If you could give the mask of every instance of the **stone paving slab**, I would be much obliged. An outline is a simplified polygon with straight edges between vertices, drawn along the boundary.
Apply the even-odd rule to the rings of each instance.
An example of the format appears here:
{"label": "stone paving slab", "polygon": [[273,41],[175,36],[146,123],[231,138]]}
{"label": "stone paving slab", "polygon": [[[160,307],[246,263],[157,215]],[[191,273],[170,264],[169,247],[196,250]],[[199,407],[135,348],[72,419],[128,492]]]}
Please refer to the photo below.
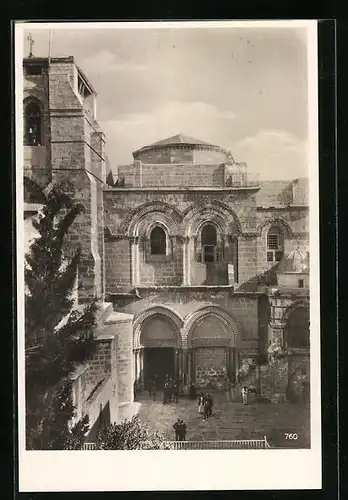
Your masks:
{"label": "stone paving slab", "polygon": [[[170,441],[176,438],[172,427],[178,418],[183,419],[187,426],[187,439],[191,441],[202,440],[262,439],[265,435],[270,444],[277,447],[306,448],[310,447],[309,432],[309,408],[288,403],[278,404],[255,403],[245,406],[241,403],[227,402],[222,394],[213,395],[214,399],[213,417],[205,421],[198,411],[197,402],[182,398],[177,404],[173,403],[163,405],[160,393],[157,393],[157,400],[153,402],[146,393],[137,398],[139,417],[161,433]],[[298,434],[298,440],[287,441],[285,437],[285,432]]]}

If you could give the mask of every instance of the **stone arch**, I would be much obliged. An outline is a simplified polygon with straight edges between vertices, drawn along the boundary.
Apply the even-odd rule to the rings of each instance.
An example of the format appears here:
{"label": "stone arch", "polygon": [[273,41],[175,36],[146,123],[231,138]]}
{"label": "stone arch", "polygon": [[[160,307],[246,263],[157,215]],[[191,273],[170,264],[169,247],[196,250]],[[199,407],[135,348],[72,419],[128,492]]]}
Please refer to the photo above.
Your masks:
{"label": "stone arch", "polygon": [[198,321],[206,317],[214,316],[218,319],[225,325],[226,325],[231,332],[231,338],[230,345],[235,346],[238,342],[241,332],[241,327],[233,317],[225,310],[218,306],[206,306],[202,308],[189,315],[186,320],[182,331],[183,339],[183,344],[188,347],[191,347],[192,334],[195,327]]}
{"label": "stone arch", "polygon": [[[299,299],[288,306],[284,312],[283,316],[284,332],[284,340],[290,349],[300,347],[308,350],[310,341],[310,329],[309,325],[310,321],[309,301],[305,299]],[[306,313],[304,317],[300,317],[300,334],[298,334],[298,323],[293,324],[294,317],[303,311]],[[309,322],[307,323],[303,323],[303,319]],[[297,323],[299,319],[297,316]]]}
{"label": "stone arch", "polygon": [[153,305],[153,306],[140,313],[134,318],[133,325],[133,348],[138,349],[142,347],[141,342],[141,325],[147,320],[152,317],[158,316],[162,316],[168,320],[174,325],[177,341],[178,346],[181,347],[182,341],[180,331],[184,323],[182,318],[175,310],[168,306],[162,305]]}
{"label": "stone arch", "polygon": [[278,217],[274,217],[269,219],[268,219],[259,225],[258,230],[258,236],[262,236],[267,230],[273,226],[277,227],[282,230],[287,238],[293,238],[294,234],[291,227],[289,223],[282,218]]}
{"label": "stone arch", "polygon": [[231,232],[242,234],[242,229],[241,224],[237,215],[232,208],[217,200],[207,200],[207,203],[191,206],[185,213],[182,224],[184,234],[189,237],[196,235],[199,227],[205,222],[211,222],[217,224],[223,233],[228,234]]}
{"label": "stone arch", "polygon": [[305,298],[303,298],[295,301],[288,305],[288,306],[284,311],[282,319],[284,323],[286,323],[293,311],[299,308],[305,308],[309,310],[309,300]]}
{"label": "stone arch", "polygon": [[120,232],[125,233],[129,236],[137,236],[140,234],[137,234],[140,223],[145,220],[147,215],[156,213],[158,215],[159,221],[167,221],[167,225],[175,230],[175,234],[179,234],[179,229],[182,218],[181,212],[175,207],[167,203],[158,201],[156,201],[143,204],[135,209],[131,213],[122,223],[120,227]]}
{"label": "stone arch", "polygon": [[[44,134],[43,127],[43,109],[44,109],[42,101],[38,98],[32,95],[31,95],[24,98],[23,103],[24,129],[24,145],[40,145],[44,143],[43,138]],[[33,115],[33,111],[37,109],[38,116]],[[28,111],[31,107],[31,115],[32,116],[28,115]]]}

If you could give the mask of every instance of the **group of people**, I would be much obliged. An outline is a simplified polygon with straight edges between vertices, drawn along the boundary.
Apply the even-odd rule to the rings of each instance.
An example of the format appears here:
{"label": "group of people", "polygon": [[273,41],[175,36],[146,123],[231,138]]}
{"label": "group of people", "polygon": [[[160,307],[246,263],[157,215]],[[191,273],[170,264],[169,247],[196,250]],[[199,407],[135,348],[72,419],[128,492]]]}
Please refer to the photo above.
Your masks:
{"label": "group of people", "polygon": [[213,416],[213,399],[211,395],[209,394],[205,395],[201,392],[198,397],[198,410],[200,414],[203,414],[203,420],[205,420]]}
{"label": "group of people", "polygon": [[186,425],[182,419],[178,418],[173,427],[175,431],[175,435],[176,441],[185,441],[186,439],[186,430],[187,426]]}
{"label": "group of people", "polygon": [[180,387],[180,380],[178,379],[173,380],[172,378],[167,375],[166,374],[165,383],[164,381],[163,400],[163,404],[166,404],[173,401],[173,402],[177,403],[179,399]]}

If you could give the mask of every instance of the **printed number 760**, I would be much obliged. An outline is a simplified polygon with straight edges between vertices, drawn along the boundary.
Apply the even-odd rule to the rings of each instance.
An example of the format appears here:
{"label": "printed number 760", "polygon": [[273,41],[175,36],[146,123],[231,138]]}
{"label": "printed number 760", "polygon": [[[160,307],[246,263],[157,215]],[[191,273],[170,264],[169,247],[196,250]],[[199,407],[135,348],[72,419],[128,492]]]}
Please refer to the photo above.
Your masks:
{"label": "printed number 760", "polygon": [[284,433],[286,439],[293,440],[297,440],[298,438],[298,434],[296,433]]}

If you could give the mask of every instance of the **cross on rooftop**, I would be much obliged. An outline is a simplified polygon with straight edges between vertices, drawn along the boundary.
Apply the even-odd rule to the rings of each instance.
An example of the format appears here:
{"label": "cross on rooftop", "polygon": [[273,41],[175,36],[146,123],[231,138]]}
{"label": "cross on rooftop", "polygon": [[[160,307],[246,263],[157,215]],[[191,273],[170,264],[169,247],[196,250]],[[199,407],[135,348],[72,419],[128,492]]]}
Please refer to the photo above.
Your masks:
{"label": "cross on rooftop", "polygon": [[29,48],[30,46],[29,53],[29,57],[33,57],[32,49],[35,42],[34,41],[30,32],[28,36],[27,35],[27,39],[29,42]]}

